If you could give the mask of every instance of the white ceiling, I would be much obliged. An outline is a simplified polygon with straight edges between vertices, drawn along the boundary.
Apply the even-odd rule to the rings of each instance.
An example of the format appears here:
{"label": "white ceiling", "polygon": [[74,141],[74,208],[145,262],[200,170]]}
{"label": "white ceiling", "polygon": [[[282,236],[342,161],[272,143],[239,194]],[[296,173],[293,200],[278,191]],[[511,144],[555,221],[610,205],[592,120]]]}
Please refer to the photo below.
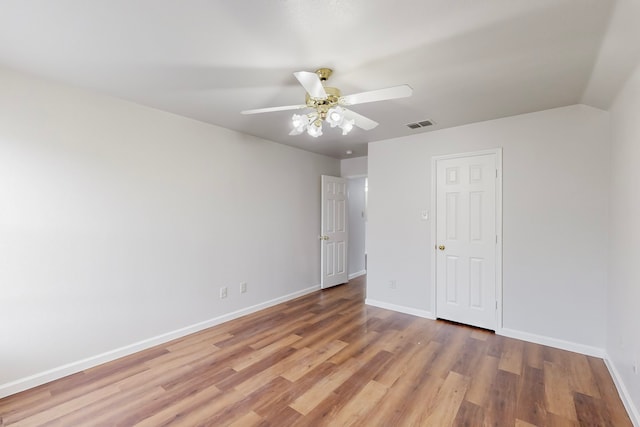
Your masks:
{"label": "white ceiling", "polygon": [[[437,123],[433,130],[582,102],[613,7],[613,1],[591,0],[233,0],[4,0],[0,5],[0,66],[6,67],[107,94],[293,146],[339,158],[365,156],[368,142],[428,131],[408,129],[404,124],[429,118]],[[413,97],[356,106],[351,109],[381,123],[372,131],[355,130],[344,138],[337,129],[326,129],[324,135],[315,140],[307,135],[289,136],[291,111],[249,116],[241,115],[240,110],[304,103],[304,91],[291,74],[297,70],[313,71],[321,66],[335,69],[329,83],[347,94],[404,84],[414,87]],[[354,150],[351,156],[344,155],[347,149]]]}

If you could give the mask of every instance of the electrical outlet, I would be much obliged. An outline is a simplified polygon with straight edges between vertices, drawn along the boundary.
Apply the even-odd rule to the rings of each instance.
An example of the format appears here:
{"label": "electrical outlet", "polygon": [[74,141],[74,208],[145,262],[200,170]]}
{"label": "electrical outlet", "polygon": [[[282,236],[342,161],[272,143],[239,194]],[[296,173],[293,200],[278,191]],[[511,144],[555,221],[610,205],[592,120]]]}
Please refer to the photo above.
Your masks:
{"label": "electrical outlet", "polygon": [[246,293],[247,291],[247,283],[245,282],[241,282],[240,285],[240,293]]}
{"label": "electrical outlet", "polygon": [[397,288],[396,281],[394,280],[390,280],[389,283],[389,288],[391,289],[395,289]]}
{"label": "electrical outlet", "polygon": [[228,292],[227,287],[221,287],[220,290],[220,299],[222,299],[227,298],[228,294]]}

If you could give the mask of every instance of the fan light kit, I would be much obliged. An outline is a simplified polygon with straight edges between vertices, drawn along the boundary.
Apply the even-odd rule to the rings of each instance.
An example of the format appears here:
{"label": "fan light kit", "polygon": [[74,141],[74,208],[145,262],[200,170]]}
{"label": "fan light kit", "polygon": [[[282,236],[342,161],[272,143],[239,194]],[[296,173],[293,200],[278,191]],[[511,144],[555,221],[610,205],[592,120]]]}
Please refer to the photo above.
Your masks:
{"label": "fan light kit", "polygon": [[342,131],[342,135],[346,135],[356,126],[364,130],[371,130],[379,124],[372,120],[344,107],[358,104],[407,97],[412,95],[411,86],[403,85],[377,90],[342,96],[340,90],[336,88],[324,86],[324,82],[330,77],[333,71],[327,68],[319,68],[315,73],[302,71],[293,74],[306,91],[305,104],[265,108],[242,111],[242,114],[254,114],[267,112],[293,110],[307,108],[313,109],[309,114],[293,114],[292,119],[293,129],[289,135],[298,135],[304,132],[313,137],[317,138],[323,134],[323,122],[327,122],[332,128],[339,127]]}

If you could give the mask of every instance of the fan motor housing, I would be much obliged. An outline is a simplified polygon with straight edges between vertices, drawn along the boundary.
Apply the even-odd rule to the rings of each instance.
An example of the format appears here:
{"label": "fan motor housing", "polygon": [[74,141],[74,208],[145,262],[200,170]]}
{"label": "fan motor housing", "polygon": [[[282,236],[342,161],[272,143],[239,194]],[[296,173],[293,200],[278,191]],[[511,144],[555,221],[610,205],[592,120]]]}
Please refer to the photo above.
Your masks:
{"label": "fan motor housing", "polygon": [[323,119],[326,117],[326,114],[329,109],[337,105],[338,105],[338,101],[341,95],[341,93],[339,89],[331,87],[324,87],[324,89],[327,94],[327,98],[323,99],[311,98],[307,92],[306,97],[306,105],[310,108],[317,110]]}

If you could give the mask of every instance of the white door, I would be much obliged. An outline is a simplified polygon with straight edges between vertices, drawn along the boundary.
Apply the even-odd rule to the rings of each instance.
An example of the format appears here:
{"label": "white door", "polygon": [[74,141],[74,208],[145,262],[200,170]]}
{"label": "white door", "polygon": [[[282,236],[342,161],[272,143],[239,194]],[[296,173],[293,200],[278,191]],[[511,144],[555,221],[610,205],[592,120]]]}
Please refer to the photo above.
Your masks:
{"label": "white door", "polygon": [[348,282],[347,259],[347,241],[348,237],[347,230],[347,179],[322,175],[322,194],[321,233],[320,237],[321,243],[321,287],[325,288]]}
{"label": "white door", "polygon": [[496,277],[497,257],[496,192],[497,182],[496,153],[441,159],[436,160],[436,307],[437,317],[488,329],[495,330],[497,322]]}

